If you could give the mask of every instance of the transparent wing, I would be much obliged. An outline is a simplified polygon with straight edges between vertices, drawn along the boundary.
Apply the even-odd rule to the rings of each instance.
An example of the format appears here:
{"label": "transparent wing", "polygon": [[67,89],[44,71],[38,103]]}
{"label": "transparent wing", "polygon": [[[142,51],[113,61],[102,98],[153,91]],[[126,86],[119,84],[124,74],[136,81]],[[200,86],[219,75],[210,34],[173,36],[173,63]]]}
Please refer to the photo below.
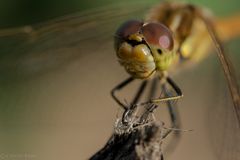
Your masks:
{"label": "transparent wing", "polygon": [[[205,93],[203,92],[202,96],[209,97],[201,106],[206,106],[205,110],[209,118],[205,120],[207,123],[210,136],[208,141],[213,143],[213,149],[217,154],[217,159],[221,159],[236,160],[240,159],[240,102],[239,81],[239,77],[235,73],[234,68],[238,72],[240,57],[235,54],[233,57],[232,62],[226,53],[220,40],[217,34],[211,21],[206,17],[199,11],[198,16],[204,21],[206,25],[212,40],[216,49],[217,56],[220,62],[220,66],[216,61],[210,61],[213,64],[207,66],[210,68],[205,68],[206,75],[203,76],[208,79],[209,79],[206,85],[207,87]],[[220,68],[222,68],[224,74],[225,75],[221,74]],[[215,68],[213,68],[213,72],[211,72],[211,65]],[[211,81],[209,77],[213,77],[212,81]],[[226,81],[224,81],[224,76]]]}
{"label": "transparent wing", "polygon": [[[179,145],[177,149],[186,154],[184,157],[190,157],[193,159],[225,160],[239,160],[240,154],[239,150],[240,142],[240,131],[238,127],[238,120],[235,112],[233,108],[232,98],[220,63],[219,62],[217,55],[212,54],[212,55],[200,63],[199,66],[188,71],[185,71],[176,77],[176,82],[178,82],[184,94],[184,98],[179,101],[179,107],[183,128],[191,129],[195,130],[191,133],[185,133],[182,135],[183,139],[182,140],[185,145]],[[234,66],[239,67],[240,57],[236,53],[240,46],[236,46],[239,40],[228,43],[228,48],[230,47],[234,60]],[[229,45],[233,43],[235,42],[235,49]]]}
{"label": "transparent wing", "polygon": [[117,62],[113,45],[113,37],[116,30],[120,24],[127,20],[137,18],[141,19],[149,7],[153,5],[154,1],[121,1],[120,4],[112,5],[101,8],[75,14],[47,22],[34,25],[17,28],[0,30],[0,110],[0,152],[7,156],[8,153],[28,153],[40,159],[86,159],[105,143],[105,138],[107,138],[112,131],[112,126],[116,116],[117,106],[110,97],[110,89],[124,78],[124,72]]}
{"label": "transparent wing", "polygon": [[66,64],[82,56],[90,54],[97,54],[98,49],[111,40],[115,31],[120,23],[127,19],[132,18],[142,17],[144,13],[153,1],[149,2],[140,1],[137,3],[127,2],[114,4],[71,15],[47,22],[39,24],[10,29],[0,30],[0,48],[1,54],[0,61],[1,75],[4,71],[8,75],[13,73],[28,74],[32,74],[54,68],[58,67],[60,65]]}
{"label": "transparent wing", "polygon": [[234,106],[234,110],[236,114],[237,120],[238,118],[239,127],[240,129],[240,93],[236,75],[233,67],[230,61],[225,52],[223,45],[218,36],[211,21],[206,17],[205,17],[199,12],[200,14],[198,15],[202,18],[206,25],[212,40],[215,46],[219,60],[220,60],[224,73],[232,98],[232,99]]}
{"label": "transparent wing", "polygon": [[[239,125],[235,110],[233,109],[234,105],[232,102],[232,97],[228,86],[225,81],[224,75],[218,73],[221,73],[221,66],[215,65],[215,73],[213,72],[214,77],[213,81],[213,88],[212,86],[213,91],[211,93],[215,95],[212,99],[208,106],[207,112],[208,116],[207,123],[209,125],[209,129],[210,141],[216,154],[218,159],[222,160],[226,159],[233,160],[240,160],[240,132]],[[235,54],[231,54],[235,61],[234,65],[236,69],[240,67],[239,65],[240,59],[239,55]],[[237,50],[230,49],[236,53]],[[232,42],[232,46],[235,44]],[[238,75],[238,81],[240,77]],[[230,48],[234,47],[229,46]],[[236,48],[236,42],[235,45]]]}
{"label": "transparent wing", "polygon": [[[238,115],[239,105],[239,71],[238,71],[240,59],[239,55],[237,53],[239,49],[238,43],[239,45],[239,39],[235,45],[235,50],[230,50],[226,53],[223,49],[223,45],[216,34],[211,21],[207,19],[202,13],[198,13],[200,18],[204,21],[208,29],[209,33],[217,52],[198,64],[196,68],[192,67],[190,71],[184,71],[175,78],[175,80],[182,89],[184,96],[179,102],[180,117],[184,129],[189,127],[194,130],[193,133],[185,134],[182,135],[182,141],[186,141],[178,145],[175,154],[178,150],[183,157],[193,159],[226,160],[224,159],[233,160],[239,160],[240,156],[240,132]],[[234,33],[235,35],[239,35],[239,33]],[[233,52],[230,56],[229,52]],[[238,25],[232,25],[232,27],[236,26]],[[173,158],[177,159],[177,156]]]}

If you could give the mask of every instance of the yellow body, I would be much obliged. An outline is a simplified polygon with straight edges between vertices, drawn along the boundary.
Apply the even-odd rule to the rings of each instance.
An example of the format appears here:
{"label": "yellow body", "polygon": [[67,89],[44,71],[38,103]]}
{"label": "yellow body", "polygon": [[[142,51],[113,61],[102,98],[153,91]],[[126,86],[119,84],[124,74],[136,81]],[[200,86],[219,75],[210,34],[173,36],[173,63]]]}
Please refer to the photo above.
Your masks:
{"label": "yellow body", "polygon": [[[175,68],[181,65],[181,68],[185,68],[182,66],[191,66],[196,64],[202,60],[209,55],[209,51],[212,47],[212,41],[208,31],[204,22],[197,16],[193,18],[192,23],[191,32],[184,41],[180,44],[178,44],[181,49],[181,57],[185,59],[180,58],[179,53],[175,58],[173,64],[169,70],[176,70]],[[179,32],[176,28],[180,25],[180,21],[185,18],[184,11],[180,9],[183,8],[187,5],[183,3],[163,3],[158,6],[154,7],[146,17],[146,21],[156,21],[161,23],[161,20],[164,19],[165,13],[170,7],[173,13],[174,12],[172,17],[168,19],[167,25],[172,31],[175,35]],[[215,27],[216,31],[220,38],[220,39],[224,41],[240,36],[240,15],[238,14],[230,17],[218,19],[212,15],[210,11],[205,8],[199,8],[202,12],[207,18],[211,19]],[[176,43],[180,40],[176,39]],[[192,14],[188,16],[193,16]]]}
{"label": "yellow body", "polygon": [[[147,16],[146,21],[155,21],[160,23],[164,23],[172,31],[175,38],[175,46],[177,49],[173,62],[173,65],[167,70],[174,70],[179,65],[191,64],[195,64],[203,59],[207,54],[211,43],[211,39],[208,32],[204,22],[198,17],[193,14],[186,4],[182,3],[163,3],[151,10],[151,12]],[[202,10],[205,16],[211,17],[210,13],[206,10]],[[166,12],[171,11],[171,15],[166,18]]]}
{"label": "yellow body", "polygon": [[[148,43],[147,45],[143,44],[132,46],[125,42],[122,43],[117,51],[119,61],[125,68],[128,73],[135,78],[139,78],[144,79],[149,78],[155,71],[160,72],[175,70],[180,64],[182,69],[184,66],[189,66],[189,64],[196,64],[207,56],[211,47],[211,38],[208,32],[207,28],[205,24],[201,18],[193,14],[193,6],[180,3],[162,3],[154,8],[153,8],[147,16],[144,23],[156,22],[164,24],[168,28],[170,29],[173,35],[174,42],[174,46],[172,50],[166,50],[161,48],[163,54],[159,54],[157,51],[160,47]],[[238,16],[235,18],[229,19],[229,21],[212,21],[215,25],[217,31],[223,40],[228,39],[234,36],[235,30],[238,29],[237,35],[240,33],[240,28],[235,26],[240,26],[238,18],[240,17]],[[140,42],[145,38],[142,34],[135,34],[130,36],[130,39]],[[209,19],[213,19],[209,11],[205,9],[201,9],[202,13]],[[231,26],[234,31],[231,32]],[[230,25],[234,23],[236,25]]]}

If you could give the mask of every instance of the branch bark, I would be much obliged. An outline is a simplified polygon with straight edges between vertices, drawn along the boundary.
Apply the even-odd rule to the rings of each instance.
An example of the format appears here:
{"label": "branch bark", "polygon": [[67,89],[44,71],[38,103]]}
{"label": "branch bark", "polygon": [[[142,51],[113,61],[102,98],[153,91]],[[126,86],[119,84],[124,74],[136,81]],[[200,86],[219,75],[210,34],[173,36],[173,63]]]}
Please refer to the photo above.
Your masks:
{"label": "branch bark", "polygon": [[90,160],[163,160],[163,156],[161,148],[162,142],[166,134],[166,129],[163,127],[163,123],[159,123],[155,121],[139,125],[136,127],[131,127],[134,125],[129,125],[125,126],[119,121],[116,126],[113,134],[104,147],[91,157]]}

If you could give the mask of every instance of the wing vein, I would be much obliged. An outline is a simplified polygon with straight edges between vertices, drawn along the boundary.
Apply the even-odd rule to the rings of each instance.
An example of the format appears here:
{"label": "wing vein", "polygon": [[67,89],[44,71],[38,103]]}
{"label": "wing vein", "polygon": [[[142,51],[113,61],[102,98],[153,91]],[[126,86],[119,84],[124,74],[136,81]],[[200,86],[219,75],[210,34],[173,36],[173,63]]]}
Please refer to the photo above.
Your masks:
{"label": "wing vein", "polygon": [[217,52],[217,55],[219,59],[223,69],[225,77],[227,81],[228,87],[230,91],[234,106],[234,108],[238,122],[238,127],[240,127],[240,94],[236,76],[234,72],[234,69],[229,59],[225,53],[225,51],[220,39],[217,33],[211,20],[205,16],[204,16],[202,12],[198,11],[198,16],[203,20],[206,25],[208,31]]}

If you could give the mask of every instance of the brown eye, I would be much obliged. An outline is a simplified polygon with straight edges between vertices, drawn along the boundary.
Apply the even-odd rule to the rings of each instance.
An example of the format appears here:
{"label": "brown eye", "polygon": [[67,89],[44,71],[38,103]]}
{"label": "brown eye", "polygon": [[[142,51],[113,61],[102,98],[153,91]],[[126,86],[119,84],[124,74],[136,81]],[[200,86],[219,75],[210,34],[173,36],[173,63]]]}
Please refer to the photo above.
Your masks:
{"label": "brown eye", "polygon": [[143,26],[141,31],[145,38],[148,43],[151,44],[159,46],[161,48],[171,50],[173,47],[173,37],[171,32],[167,27],[162,24],[158,23],[150,23]]}
{"label": "brown eye", "polygon": [[143,24],[143,22],[135,20],[130,20],[121,25],[117,31],[116,32],[116,36],[119,38],[123,38],[123,39],[128,37],[129,35],[139,32],[139,31]]}

